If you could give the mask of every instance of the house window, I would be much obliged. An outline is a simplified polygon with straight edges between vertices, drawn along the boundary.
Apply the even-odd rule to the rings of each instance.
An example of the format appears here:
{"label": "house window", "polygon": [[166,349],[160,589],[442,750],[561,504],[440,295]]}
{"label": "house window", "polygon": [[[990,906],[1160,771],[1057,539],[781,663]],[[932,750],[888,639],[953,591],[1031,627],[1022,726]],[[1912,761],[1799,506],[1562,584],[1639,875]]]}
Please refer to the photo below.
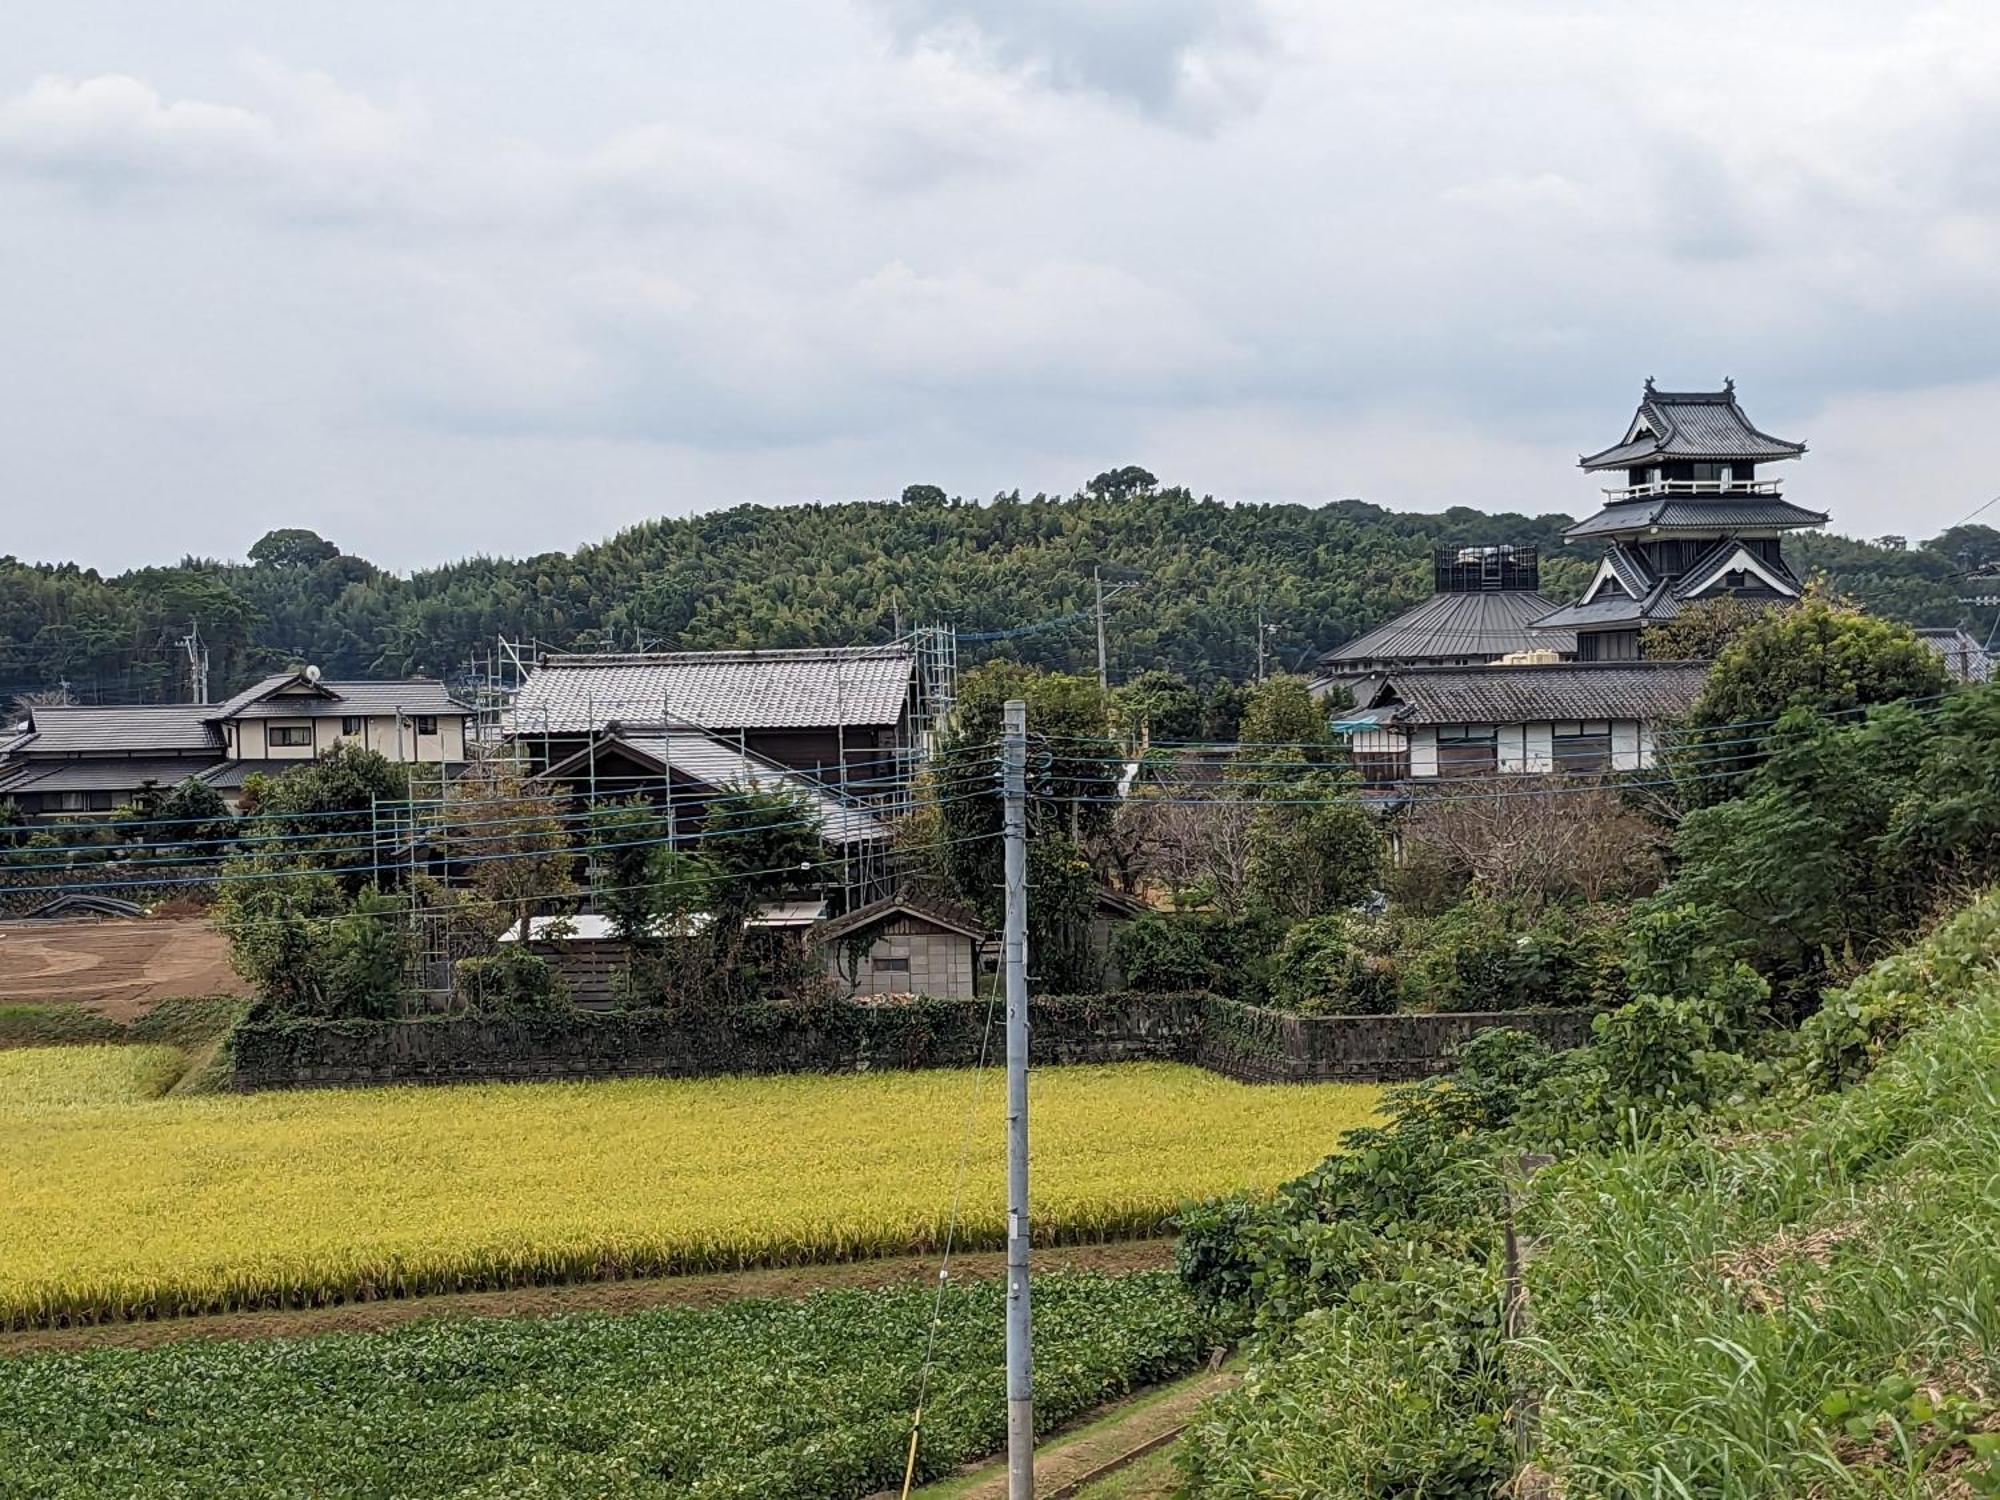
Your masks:
{"label": "house window", "polygon": [[1447,778],[1491,775],[1497,773],[1497,730],[1492,726],[1458,726],[1437,730],[1438,776]]}
{"label": "house window", "polygon": [[363,719],[358,716],[343,716],[341,730],[343,736],[352,737],[359,737],[363,731]]}
{"label": "house window", "polygon": [[1748,576],[1745,570],[1737,569],[1725,574],[1722,581],[1725,589],[1733,591],[1739,591],[1748,587]]}
{"label": "house window", "polygon": [[1410,775],[1410,757],[1406,747],[1398,749],[1355,750],[1351,756],[1353,766],[1364,785],[1385,785],[1408,779]]}
{"label": "house window", "polygon": [[438,719],[434,716],[417,716],[414,720],[414,731],[419,736],[435,736],[438,732]]}
{"label": "house window", "polygon": [[116,794],[110,791],[92,791],[87,794],[87,810],[95,812],[113,811],[118,804]]}
{"label": "house window", "polygon": [[1560,774],[1589,774],[1607,772],[1611,767],[1610,725],[1607,721],[1585,721],[1557,724],[1552,732],[1552,754],[1554,770]]}
{"label": "house window", "polygon": [[311,725],[273,725],[268,732],[270,745],[274,747],[309,747],[313,743]]}
{"label": "house window", "polygon": [[907,978],[910,971],[910,961],[906,956],[897,958],[876,958],[872,960],[872,968],[876,978],[893,978],[899,976]]}

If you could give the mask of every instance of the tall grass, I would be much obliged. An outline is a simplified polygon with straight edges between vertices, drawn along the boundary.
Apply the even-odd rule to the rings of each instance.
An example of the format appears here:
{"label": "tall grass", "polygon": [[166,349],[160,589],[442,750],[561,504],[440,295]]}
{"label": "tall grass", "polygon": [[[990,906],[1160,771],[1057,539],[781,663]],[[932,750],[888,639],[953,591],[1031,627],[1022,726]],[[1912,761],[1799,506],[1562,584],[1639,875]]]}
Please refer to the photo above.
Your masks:
{"label": "tall grass", "polygon": [[1534,1337],[1522,1351],[1543,1389],[1541,1445],[1573,1494],[1666,1496],[1940,1495],[1986,1471],[1967,1445],[1943,1442],[1944,1417],[1926,1414],[1953,1399],[2000,1410],[2000,986],[1987,973],[1964,1005],[1913,1036],[1862,1084],[1742,1135],[1643,1146],[1575,1160],[1544,1176],[1532,1208]]}

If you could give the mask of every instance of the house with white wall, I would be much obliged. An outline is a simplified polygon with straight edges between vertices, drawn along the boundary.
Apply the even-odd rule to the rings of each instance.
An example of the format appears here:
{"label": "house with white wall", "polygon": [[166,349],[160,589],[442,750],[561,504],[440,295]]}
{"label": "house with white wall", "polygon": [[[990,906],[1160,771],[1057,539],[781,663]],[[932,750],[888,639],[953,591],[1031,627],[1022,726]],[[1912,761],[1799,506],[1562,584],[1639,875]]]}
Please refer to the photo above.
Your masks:
{"label": "house with white wall", "polygon": [[1656,765],[1665,731],[1684,718],[1701,691],[1707,663],[1644,660],[1402,669],[1374,676],[1357,685],[1355,709],[1343,713],[1335,727],[1348,736],[1353,760],[1365,783],[1376,785],[1512,775],[1591,774],[1640,771]]}
{"label": "house with white wall", "polygon": [[400,763],[454,765],[465,761],[467,711],[435,679],[329,682],[310,669],[271,675],[221,704],[34,706],[13,733],[0,737],[0,802],[26,818],[103,816],[131,803],[149,786],[164,790],[194,777],[212,786],[233,806],[250,774],[278,775],[298,764],[319,759],[341,744],[367,748]]}

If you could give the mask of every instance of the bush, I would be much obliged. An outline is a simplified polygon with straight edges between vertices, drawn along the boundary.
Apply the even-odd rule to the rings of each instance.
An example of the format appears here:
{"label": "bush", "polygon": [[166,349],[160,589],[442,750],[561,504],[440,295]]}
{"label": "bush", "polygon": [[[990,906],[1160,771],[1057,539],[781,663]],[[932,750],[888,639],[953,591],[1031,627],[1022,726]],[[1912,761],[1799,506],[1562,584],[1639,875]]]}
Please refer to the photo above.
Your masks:
{"label": "bush", "polygon": [[546,960],[516,944],[502,944],[500,950],[489,956],[462,959],[455,965],[458,993],[472,1013],[499,1016],[558,1015],[569,1008],[567,995],[556,972]]}
{"label": "bush", "polygon": [[1624,990],[1620,958],[1622,931],[1615,909],[1604,906],[1559,906],[1547,908],[1531,921],[1524,921],[1516,909],[1482,896],[1473,896],[1431,921],[1411,924],[1405,943],[1412,996],[1431,1009],[1443,1012],[1503,1010],[1542,1006],[1580,1008],[1617,998]]}
{"label": "bush", "polygon": [[1215,974],[1201,931],[1192,920],[1155,915],[1142,916],[1117,928],[1113,938],[1113,953],[1129,987],[1147,992],[1171,992],[1206,988]]}
{"label": "bush", "polygon": [[1302,1013],[1327,1015],[1382,1014],[1395,1010],[1401,992],[1393,959],[1361,951],[1356,942],[1355,919],[1344,915],[1327,915],[1300,922],[1288,931],[1276,959],[1273,992],[1280,1004]]}

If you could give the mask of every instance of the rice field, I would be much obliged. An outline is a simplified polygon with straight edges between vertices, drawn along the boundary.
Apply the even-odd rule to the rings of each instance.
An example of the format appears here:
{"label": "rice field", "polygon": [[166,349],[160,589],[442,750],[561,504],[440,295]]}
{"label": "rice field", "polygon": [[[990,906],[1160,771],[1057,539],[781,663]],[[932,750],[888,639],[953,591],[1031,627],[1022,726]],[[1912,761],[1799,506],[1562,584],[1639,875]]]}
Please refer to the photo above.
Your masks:
{"label": "rice field", "polygon": [[[962,1071],[470,1086],[160,1098],[143,1097],[164,1071],[149,1049],[25,1048],[0,1058],[0,1327],[31,1327],[631,1276],[816,1262],[931,1250],[943,1237],[969,1106],[975,1109],[959,1243],[993,1247],[1003,1242],[1003,1076]],[[1360,1085],[1252,1087],[1172,1064],[1047,1068],[1033,1078],[1034,1233],[1045,1244],[1154,1233],[1182,1200],[1229,1189],[1272,1187],[1323,1157],[1342,1132],[1371,1116],[1378,1090]]]}

